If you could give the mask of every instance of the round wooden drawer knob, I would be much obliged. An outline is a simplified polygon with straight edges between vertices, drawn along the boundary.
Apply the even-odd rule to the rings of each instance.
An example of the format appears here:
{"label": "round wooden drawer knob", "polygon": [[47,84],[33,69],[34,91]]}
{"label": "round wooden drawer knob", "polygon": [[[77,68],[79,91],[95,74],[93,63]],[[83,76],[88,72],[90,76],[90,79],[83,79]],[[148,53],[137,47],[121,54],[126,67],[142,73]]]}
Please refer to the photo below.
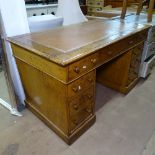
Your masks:
{"label": "round wooden drawer knob", "polygon": [[75,110],[78,110],[78,105],[76,104],[74,104],[73,107]]}
{"label": "round wooden drawer knob", "polygon": [[128,44],[133,44],[135,42],[132,40],[128,42],[130,43]]}
{"label": "round wooden drawer knob", "polygon": [[79,67],[75,67],[74,70],[76,73],[79,73],[80,71]]}
{"label": "round wooden drawer knob", "polygon": [[112,54],[112,51],[108,51],[107,54],[110,55]]}
{"label": "round wooden drawer knob", "polygon": [[86,108],[86,112],[91,113],[92,112],[91,108]]}
{"label": "round wooden drawer knob", "polygon": [[94,80],[91,78],[90,78],[87,80],[91,83],[93,83]]}
{"label": "round wooden drawer knob", "polygon": [[95,59],[91,59],[91,61],[94,65],[95,63],[96,65],[97,59],[93,58]]}
{"label": "round wooden drawer knob", "polygon": [[73,124],[78,125],[78,121],[76,120],[72,120]]}
{"label": "round wooden drawer knob", "polygon": [[71,89],[75,92],[76,92],[80,91],[82,88],[80,85],[76,87],[74,87]]}
{"label": "round wooden drawer knob", "polygon": [[93,96],[92,95],[88,95],[88,99],[92,99]]}
{"label": "round wooden drawer knob", "polygon": [[74,92],[78,92],[78,88],[77,87],[73,87],[72,89]]}

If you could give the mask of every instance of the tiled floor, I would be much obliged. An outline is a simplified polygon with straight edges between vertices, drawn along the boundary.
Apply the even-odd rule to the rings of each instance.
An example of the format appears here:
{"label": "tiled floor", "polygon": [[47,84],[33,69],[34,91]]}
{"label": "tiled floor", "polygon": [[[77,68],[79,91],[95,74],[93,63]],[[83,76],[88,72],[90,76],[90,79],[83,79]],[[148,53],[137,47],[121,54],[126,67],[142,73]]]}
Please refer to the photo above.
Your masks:
{"label": "tiled floor", "polygon": [[24,117],[20,118],[10,115],[7,110],[0,106],[0,155],[141,155],[141,154],[149,141],[154,132],[155,128],[155,68],[153,73],[146,81],[142,80],[139,83],[129,94],[125,96],[118,93],[112,90],[97,84],[96,109],[97,120],[95,124],[73,144],[70,146],[67,145],[52,131],[30,112],[27,110],[23,111]]}

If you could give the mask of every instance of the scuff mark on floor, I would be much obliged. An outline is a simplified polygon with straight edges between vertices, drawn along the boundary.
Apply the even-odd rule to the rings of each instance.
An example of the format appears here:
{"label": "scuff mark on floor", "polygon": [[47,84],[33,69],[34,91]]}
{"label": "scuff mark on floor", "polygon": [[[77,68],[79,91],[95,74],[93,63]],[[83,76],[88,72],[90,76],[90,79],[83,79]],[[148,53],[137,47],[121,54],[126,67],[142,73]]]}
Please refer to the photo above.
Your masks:
{"label": "scuff mark on floor", "polygon": [[17,143],[13,144],[11,144],[7,146],[7,147],[2,154],[3,155],[16,155],[19,147],[19,144]]}

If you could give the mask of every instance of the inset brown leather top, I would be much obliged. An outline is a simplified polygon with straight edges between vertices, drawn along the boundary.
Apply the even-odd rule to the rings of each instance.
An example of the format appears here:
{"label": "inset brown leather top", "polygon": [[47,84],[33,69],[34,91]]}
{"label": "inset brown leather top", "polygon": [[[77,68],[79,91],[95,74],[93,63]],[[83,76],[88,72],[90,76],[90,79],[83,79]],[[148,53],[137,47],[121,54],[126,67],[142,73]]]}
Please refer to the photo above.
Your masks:
{"label": "inset brown leather top", "polygon": [[75,61],[104,47],[115,42],[135,33],[145,29],[149,28],[149,26],[133,23],[123,23],[119,21],[110,20],[106,21],[94,20],[74,25],[63,27],[51,30],[41,32],[37,33],[32,33],[14,37],[7,39],[12,43],[27,49],[38,55],[50,60],[51,61],[63,66]]}

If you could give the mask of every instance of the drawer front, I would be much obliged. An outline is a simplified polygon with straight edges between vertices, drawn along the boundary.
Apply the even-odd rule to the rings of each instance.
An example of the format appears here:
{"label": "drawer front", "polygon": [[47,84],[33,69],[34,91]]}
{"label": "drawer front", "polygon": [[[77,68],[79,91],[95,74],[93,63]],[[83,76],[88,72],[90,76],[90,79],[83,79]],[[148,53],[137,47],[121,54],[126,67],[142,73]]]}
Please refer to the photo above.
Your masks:
{"label": "drawer front", "polygon": [[127,85],[127,86],[131,84],[129,83],[133,83],[131,82],[138,78],[139,72],[141,61],[141,57],[143,49],[143,43],[142,43],[140,44],[134,48],[133,47],[131,62],[128,76]]}
{"label": "drawer front", "polygon": [[127,82],[127,86],[131,84],[137,77],[138,79],[138,75],[134,72],[130,71],[129,74]]}
{"label": "drawer front", "polygon": [[93,54],[85,58],[74,63],[69,66],[69,81],[70,81],[78,77],[88,71],[96,67],[98,63],[98,54],[96,53],[94,54]]}
{"label": "drawer front", "polygon": [[70,124],[70,128],[71,132],[75,129],[79,127],[81,124],[91,116],[92,116],[92,115],[94,111],[93,107],[94,105],[94,87],[91,87],[87,89],[82,92],[81,93],[77,98],[69,99],[69,108]]}
{"label": "drawer front", "polygon": [[[143,41],[145,38],[147,34],[147,33],[145,30],[144,32],[136,34],[132,36],[127,38],[115,43],[116,44],[110,45],[112,46],[108,46],[105,48],[100,50],[99,53],[99,61],[102,65],[103,63],[104,62],[109,61],[111,59],[116,56],[120,54],[121,52],[126,51],[130,48],[131,48],[137,44]],[[140,52],[141,54],[142,50],[142,47],[141,49],[136,51],[136,52]],[[139,46],[138,47],[139,49]]]}
{"label": "drawer front", "polygon": [[146,40],[147,39],[147,35],[148,31],[144,30],[144,31],[138,33],[133,35],[134,36],[131,36],[127,42],[128,46],[134,46],[134,45]]}
{"label": "drawer front", "polygon": [[94,100],[94,87],[90,87],[87,91],[87,89],[82,92],[81,93],[78,97],[74,98],[69,98],[69,102],[70,116],[76,115],[81,111],[85,110],[86,108],[90,108],[91,112],[92,112],[91,105],[92,107],[92,103]]}
{"label": "drawer front", "polygon": [[139,43],[145,40],[146,39],[147,31],[143,31],[128,37],[115,43],[111,45],[101,49],[102,50],[98,50],[95,54],[89,55],[91,56],[82,59],[74,63],[69,66],[69,81],[70,81],[79,76],[92,69],[97,67],[97,66],[101,65],[106,62],[110,60],[120,54],[124,51],[124,52],[131,48],[135,46]]}
{"label": "drawer front", "polygon": [[95,71],[93,71],[83,76],[77,80],[68,85],[68,96],[71,97],[78,95],[85,89],[93,85],[95,85]]}

